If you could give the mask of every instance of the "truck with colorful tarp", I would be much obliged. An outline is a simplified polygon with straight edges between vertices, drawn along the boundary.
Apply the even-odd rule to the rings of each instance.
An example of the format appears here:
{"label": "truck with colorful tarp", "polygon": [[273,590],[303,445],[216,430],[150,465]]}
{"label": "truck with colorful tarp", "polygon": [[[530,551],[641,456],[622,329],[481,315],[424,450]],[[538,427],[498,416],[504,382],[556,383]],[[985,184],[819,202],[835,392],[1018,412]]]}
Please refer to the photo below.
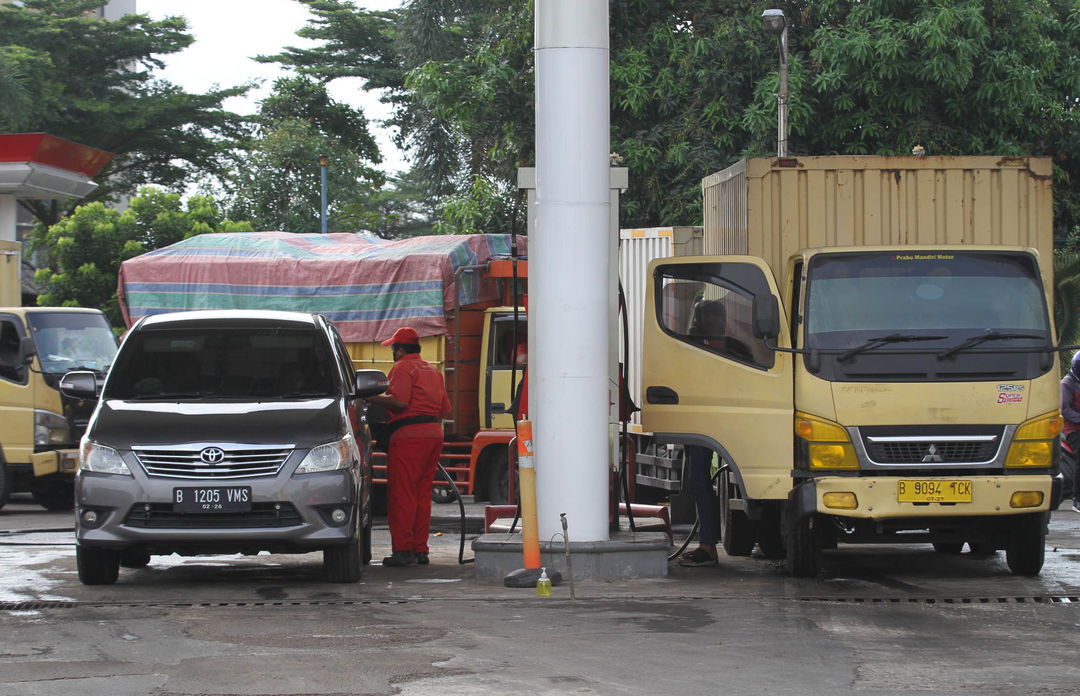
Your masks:
{"label": "truck with colorful tarp", "polygon": [[[1003,549],[1011,571],[1032,576],[1042,569],[1049,512],[1059,502],[1058,441],[1061,430],[1058,357],[1053,320],[1051,161],[1041,157],[835,157],[751,158],[704,179],[704,248],[702,256],[655,259],[649,269],[644,318],[642,426],[662,440],[708,447],[719,455],[718,483],[723,546],[729,555],[749,555],[757,542],[765,556],[785,558],[791,575],[812,576],[822,568],[823,551],[841,544],[922,542],[943,553],[993,554]],[[702,317],[719,306],[727,320],[722,329],[706,327]]]}
{"label": "truck with colorful tarp", "polygon": [[[461,492],[499,503],[506,502],[508,485],[508,444],[513,439],[512,386],[522,379],[526,322],[524,309],[515,310],[515,277],[523,289],[527,271],[524,237],[514,239],[511,235],[462,235],[422,236],[392,242],[361,234],[297,234],[276,232],[199,235],[125,261],[119,272],[118,296],[125,321],[129,327],[142,316],[189,309],[282,309],[323,314],[336,326],[356,367],[388,370],[393,363],[389,348],[380,345],[399,328],[410,325],[421,337],[421,355],[443,372],[454,412],[445,425],[447,442],[442,462]],[[385,458],[375,459],[376,482],[385,481]],[[436,500],[452,497],[449,488],[436,488]],[[518,254],[511,253],[516,241]]]}

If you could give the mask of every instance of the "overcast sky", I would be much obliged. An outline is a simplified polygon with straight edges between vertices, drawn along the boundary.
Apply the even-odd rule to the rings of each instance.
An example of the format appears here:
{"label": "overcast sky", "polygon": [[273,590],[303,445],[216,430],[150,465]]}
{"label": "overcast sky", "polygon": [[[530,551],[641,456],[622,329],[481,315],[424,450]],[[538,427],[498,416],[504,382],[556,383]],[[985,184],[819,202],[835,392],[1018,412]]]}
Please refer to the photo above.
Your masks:
{"label": "overcast sky", "polygon": [[[136,11],[158,19],[170,16],[184,16],[188,22],[188,31],[196,41],[185,50],[166,58],[166,68],[158,75],[192,93],[204,93],[214,86],[229,87],[257,79],[263,79],[262,86],[249,92],[249,98],[225,101],[226,108],[241,114],[254,114],[259,99],[268,96],[274,79],[280,75],[277,65],[255,63],[252,56],[275,54],[288,45],[299,47],[309,43],[294,34],[307,22],[308,9],[294,0],[136,0]],[[380,128],[378,122],[390,114],[377,98],[360,89],[356,80],[336,80],[329,88],[334,99],[362,109],[369,120],[384,158],[381,169],[390,172],[403,170],[406,166],[390,139],[390,133]],[[386,9],[400,6],[400,0],[360,0],[356,5],[371,9]]]}

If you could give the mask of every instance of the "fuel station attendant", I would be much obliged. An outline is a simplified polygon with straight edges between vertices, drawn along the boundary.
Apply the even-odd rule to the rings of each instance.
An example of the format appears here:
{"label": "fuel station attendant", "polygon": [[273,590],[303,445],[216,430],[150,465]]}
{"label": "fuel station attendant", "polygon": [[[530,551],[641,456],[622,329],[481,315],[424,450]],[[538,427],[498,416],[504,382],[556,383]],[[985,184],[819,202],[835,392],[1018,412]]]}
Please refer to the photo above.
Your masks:
{"label": "fuel station attendant", "polygon": [[385,395],[369,397],[370,402],[385,407],[388,413],[387,429],[389,433],[387,474],[388,486],[388,519],[392,543],[392,554],[383,559],[383,565],[400,567],[415,564],[429,564],[428,543],[431,512],[431,492],[443,441],[442,419],[448,416],[452,408],[445,390],[443,377],[434,367],[421,358],[418,334],[413,328],[403,327],[381,345],[392,347],[394,364],[388,374],[389,386]]}

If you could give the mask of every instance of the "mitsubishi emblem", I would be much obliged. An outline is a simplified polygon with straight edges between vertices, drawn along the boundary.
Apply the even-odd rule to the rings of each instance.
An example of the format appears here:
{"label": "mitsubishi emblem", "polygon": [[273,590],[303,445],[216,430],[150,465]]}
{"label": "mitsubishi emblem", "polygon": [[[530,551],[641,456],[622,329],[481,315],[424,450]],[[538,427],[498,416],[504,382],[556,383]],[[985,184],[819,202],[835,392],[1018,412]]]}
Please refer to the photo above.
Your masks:
{"label": "mitsubishi emblem", "polygon": [[943,463],[944,461],[943,457],[937,453],[935,445],[931,444],[928,449],[927,454],[922,460],[923,463]]}
{"label": "mitsubishi emblem", "polygon": [[204,449],[200,453],[200,458],[204,463],[211,464],[215,464],[221,462],[224,457],[224,452],[221,448],[215,447],[209,447]]}

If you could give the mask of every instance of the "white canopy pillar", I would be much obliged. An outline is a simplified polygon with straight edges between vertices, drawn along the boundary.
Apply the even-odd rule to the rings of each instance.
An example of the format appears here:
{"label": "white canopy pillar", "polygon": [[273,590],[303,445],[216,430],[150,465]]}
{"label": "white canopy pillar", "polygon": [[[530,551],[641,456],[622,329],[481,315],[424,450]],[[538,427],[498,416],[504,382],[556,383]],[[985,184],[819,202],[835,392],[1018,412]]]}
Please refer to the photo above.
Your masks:
{"label": "white canopy pillar", "polygon": [[609,413],[609,169],[608,0],[537,0],[535,9],[536,171],[536,239],[531,241],[529,279],[531,339],[537,350],[530,353],[530,398],[534,437],[539,537],[544,542],[562,532],[560,513],[566,513],[571,541],[606,541],[609,537],[608,505]]}

